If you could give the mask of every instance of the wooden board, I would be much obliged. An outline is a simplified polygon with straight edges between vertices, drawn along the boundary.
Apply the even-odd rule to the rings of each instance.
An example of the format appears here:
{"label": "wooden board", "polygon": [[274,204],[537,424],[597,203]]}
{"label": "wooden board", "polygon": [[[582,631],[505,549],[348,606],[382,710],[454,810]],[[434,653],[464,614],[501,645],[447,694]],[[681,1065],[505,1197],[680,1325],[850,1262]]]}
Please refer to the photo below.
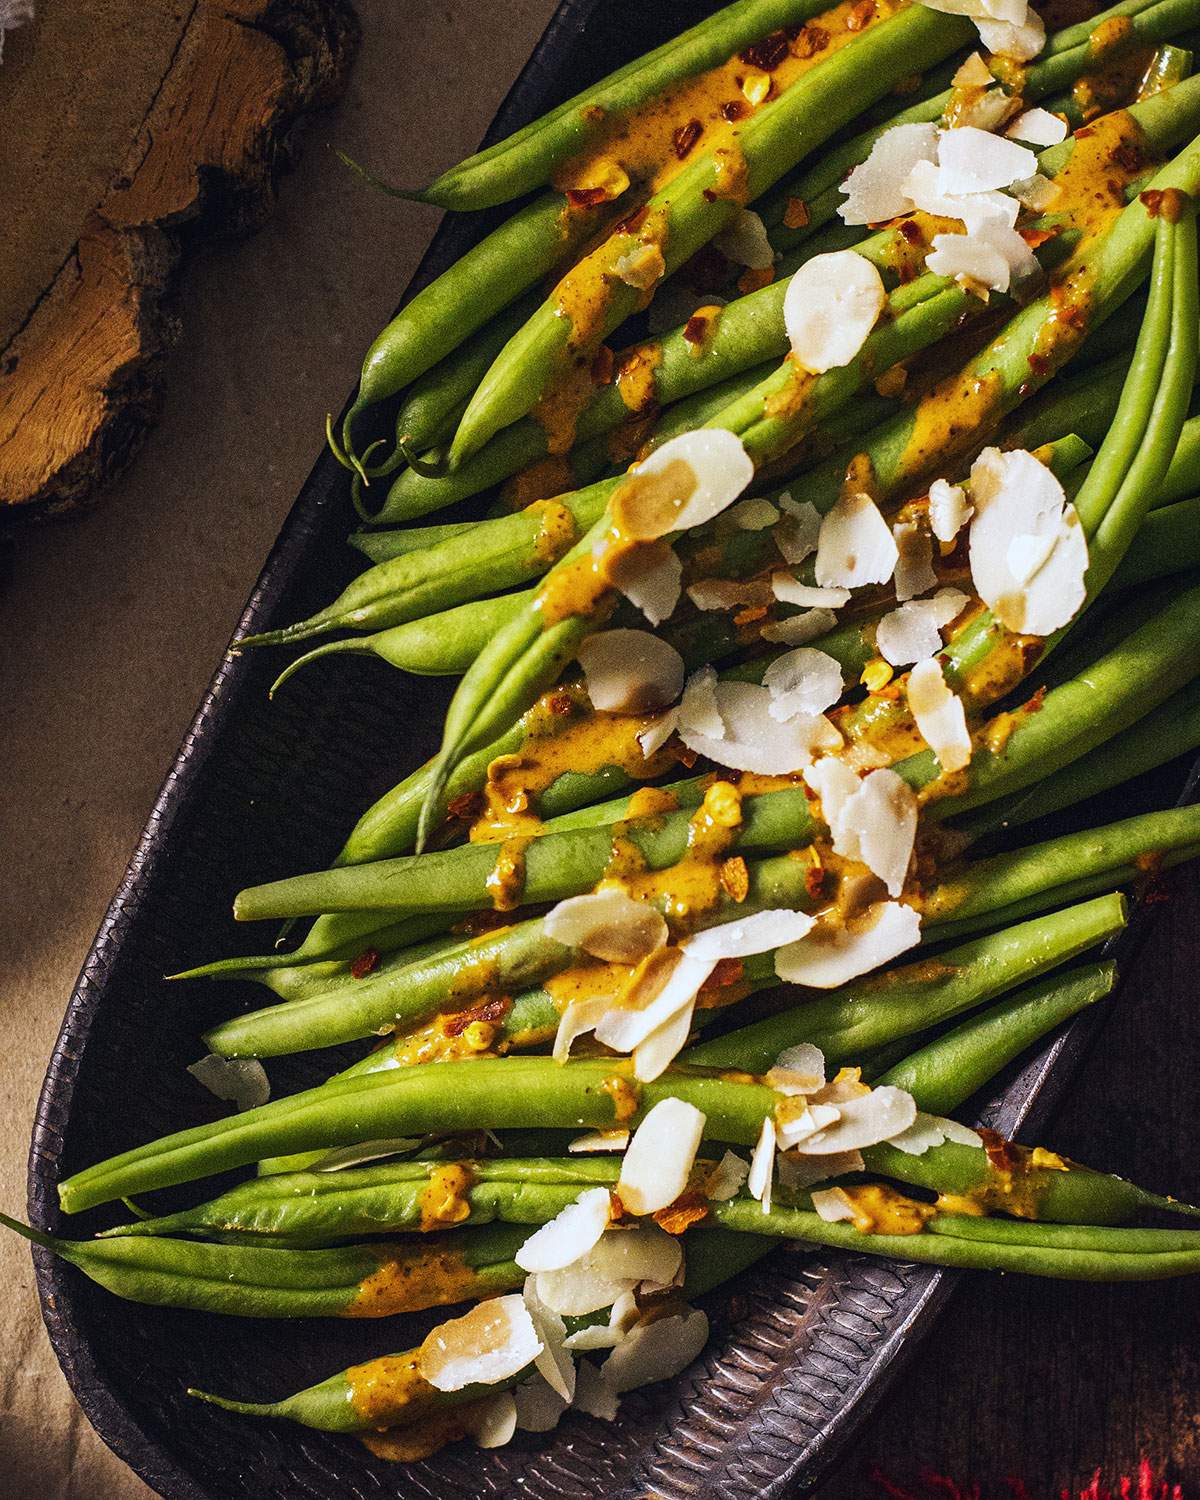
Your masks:
{"label": "wooden board", "polygon": [[245,233],[269,213],[278,177],[292,159],[296,124],[305,113],[338,97],[359,34],[350,0],[190,0],[146,6],[139,0],[78,0],[71,6],[45,5],[31,25],[9,34],[0,75],[0,498],[0,524],[58,515],[91,499],[129,460],[154,418],[161,384],[162,353],[173,331],[168,293],[180,257],[207,236]]}

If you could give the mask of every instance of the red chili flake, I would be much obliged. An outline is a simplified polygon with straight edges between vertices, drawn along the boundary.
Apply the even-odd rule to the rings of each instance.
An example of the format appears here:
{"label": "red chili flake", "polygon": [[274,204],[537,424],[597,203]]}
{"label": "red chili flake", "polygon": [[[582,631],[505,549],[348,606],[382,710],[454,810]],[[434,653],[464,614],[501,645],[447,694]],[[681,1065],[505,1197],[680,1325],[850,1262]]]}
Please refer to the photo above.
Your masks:
{"label": "red chili flake", "polygon": [[802,27],[796,39],[795,54],[801,60],[808,59],[827,48],[831,36],[823,27],[813,25]]}
{"label": "red chili flake", "polygon": [[732,123],[744,117],[748,111],[748,105],[742,100],[733,100],[721,105],[721,114],[726,121]]}
{"label": "red chili flake", "polygon": [[511,1007],[512,1001],[507,997],[499,996],[445,1019],[441,1025],[446,1037],[454,1037],[460,1035],[474,1022],[489,1022],[503,1019]]}
{"label": "red chili flake", "polygon": [[614,355],[611,347],[601,344],[592,360],[591,369],[591,378],[594,384],[603,386],[611,384],[614,376]]}
{"label": "red chili flake", "polygon": [[373,948],[368,948],[354,959],[351,965],[351,974],[354,979],[363,979],[378,968],[381,961],[381,956],[378,950]]}
{"label": "red chili flake", "polygon": [[707,202],[713,202],[717,201],[718,195],[713,189],[709,188],[702,189],[702,195]]}
{"label": "red chili flake", "polygon": [[[1137,175],[1145,165],[1145,153],[1137,141],[1123,141],[1112,150],[1111,157],[1112,164],[1131,175]],[[1120,184],[1114,184],[1115,190],[1120,190]],[[1165,193],[1172,194],[1175,190],[1167,189]]]}
{"label": "red chili flake", "polygon": [[456,819],[465,820],[473,820],[478,814],[482,807],[482,795],[477,792],[468,792],[455,797],[448,802],[447,811],[449,816]]}
{"label": "red chili flake", "polygon": [[[1047,688],[1042,684],[1023,706],[1025,712],[1029,714],[1039,712],[1043,706]],[[1036,653],[1040,651],[1040,644],[1032,646],[1032,650]]]}
{"label": "red chili flake", "polygon": [[643,205],[631,214],[617,223],[613,230],[613,234],[633,234],[644,222],[647,217],[649,210],[647,205]]}
{"label": "red chili flake", "polygon": [[785,31],[777,31],[751,45],[738,54],[740,59],[749,65],[770,73],[787,57],[789,50],[789,40]]}
{"label": "red chili flake", "polygon": [[708,315],[698,313],[693,315],[687,320],[682,333],[682,338],[688,343],[698,345],[702,343],[706,337],[711,326],[712,318]]}
{"label": "red chili flake", "polygon": [[995,1131],[986,1127],[980,1127],[978,1131],[990,1164],[994,1170],[1002,1172],[1011,1172],[1018,1162],[1018,1154],[1012,1143]]}
{"label": "red chili flake", "polygon": [[556,692],[548,697],[545,701],[545,706],[548,712],[557,716],[565,716],[573,712],[575,705],[574,700],[568,692]]}
{"label": "red chili flake", "polygon": [[1050,361],[1046,356],[1035,353],[1031,353],[1028,358],[1029,366],[1034,375],[1040,378],[1048,374],[1050,370]]}
{"label": "red chili flake", "polygon": [[910,245],[917,246],[923,244],[923,235],[920,227],[913,219],[905,219],[898,226],[900,234]]}
{"label": "red chili flake", "polygon": [[676,128],[672,137],[675,154],[681,160],[687,157],[702,133],[703,127],[700,120],[693,118],[683,125]]}
{"label": "red chili flake", "polygon": [[703,1194],[697,1191],[687,1191],[666,1208],[656,1211],[653,1215],[655,1222],[670,1234],[679,1235],[683,1233],[693,1224],[707,1217],[709,1211],[708,1200]]}
{"label": "red chili flake", "polygon": [[605,189],[601,187],[593,188],[567,189],[565,195],[569,206],[576,208],[590,208],[607,201],[608,195]]}
{"label": "red chili flake", "polygon": [[818,900],[822,894],[825,882],[825,870],[819,865],[811,864],[805,874],[804,881],[806,893],[812,901]]}
{"label": "red chili flake", "polygon": [[902,263],[897,270],[897,280],[900,285],[906,285],[912,282],[916,277],[917,273],[917,269],[909,263]]}
{"label": "red chili flake", "polygon": [[848,15],[845,23],[847,31],[854,32],[862,31],[875,17],[875,0],[861,0],[852,9]]}
{"label": "red chili flake", "polygon": [[705,983],[705,988],[714,989],[724,988],[737,984],[742,978],[744,971],[744,964],[742,960],[737,958],[725,958],[719,960]]}

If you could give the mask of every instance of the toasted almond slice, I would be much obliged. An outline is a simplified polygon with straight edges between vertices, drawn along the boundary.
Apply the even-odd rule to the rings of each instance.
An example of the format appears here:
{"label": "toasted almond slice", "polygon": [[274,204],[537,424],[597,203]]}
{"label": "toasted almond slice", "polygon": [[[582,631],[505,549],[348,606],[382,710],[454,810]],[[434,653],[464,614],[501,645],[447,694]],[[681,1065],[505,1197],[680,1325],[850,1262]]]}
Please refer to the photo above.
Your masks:
{"label": "toasted almond slice", "polygon": [[1015,24],[1023,24],[1028,12],[1028,0],[921,0],[927,7],[948,14],[964,15],[976,20],[994,17]]}
{"label": "toasted almond slice", "polygon": [[823,817],[836,842],[840,836],[841,818],[848,800],[858,791],[861,782],[855,771],[842,760],[832,756],[826,756],[804,771],[804,781],[820,798]]}
{"label": "toasted almond slice", "polygon": [[777,1136],[775,1122],[771,1115],[764,1118],[759,1137],[752,1155],[747,1182],[747,1188],[752,1197],[760,1201],[763,1213],[770,1213],[771,1195]]}
{"label": "toasted almond slice", "polygon": [[906,189],[918,209],[935,216],[960,220],[969,233],[978,232],[991,225],[1014,227],[1019,213],[1019,205],[1015,199],[998,191],[953,195],[943,192],[939,186],[938,168],[927,162],[919,162],[913,168],[906,183]]}
{"label": "toasted almond slice", "polygon": [[1002,20],[976,20],[976,26],[983,44],[993,55],[1000,56],[1019,62],[1029,62],[1038,56],[1045,46],[1046,38],[1045,26],[1040,17],[1030,8],[1025,23],[1016,24]]}
{"label": "toasted almond slice", "polygon": [[578,1368],[575,1399],[574,1404],[575,1408],[597,1419],[610,1422],[616,1419],[619,1406],[619,1397],[604,1381],[602,1374],[590,1361],[581,1360]]}
{"label": "toasted almond slice", "polygon": [[608,1389],[617,1394],[670,1378],[682,1372],[700,1353],[707,1341],[709,1328],[707,1316],[700,1309],[688,1308],[682,1313],[637,1324],[608,1357],[601,1369],[602,1378]]}
{"label": "toasted almond slice", "polygon": [[568,1152],[572,1154],[584,1154],[623,1151],[629,1143],[630,1133],[627,1129],[593,1130],[573,1139],[568,1145]]}
{"label": "toasted almond slice", "polygon": [[748,916],[705,929],[684,940],[680,947],[685,953],[696,959],[715,962],[720,960],[746,957],[765,952],[788,942],[797,940],[811,929],[815,920],[806,913],[782,908],[764,910]]}
{"label": "toasted almond slice", "polygon": [[954,620],[968,602],[968,596],[959,590],[943,589],[931,598],[909,601],[883,618],[877,627],[876,644],[881,655],[893,666],[908,665],[934,655],[941,650],[942,643],[940,631]]}
{"label": "toasted almond slice", "polygon": [[221,1100],[231,1102],[241,1111],[266,1104],[270,1097],[270,1084],[262,1063],[254,1058],[227,1058],[214,1054],[208,1054],[186,1069],[204,1088]]}
{"label": "toasted almond slice", "polygon": [[918,161],[935,162],[939,132],[934,124],[901,124],[885,131],[874,143],[867,159],[854,169],[842,184],[842,191],[848,196],[837,212],[846,224],[859,225],[879,223],[910,211],[913,205],[904,190],[904,183],[913,165]]}
{"label": "toasted almond slice", "polygon": [[621,1293],[613,1302],[607,1323],[595,1323],[580,1329],[565,1338],[565,1347],[572,1350],[587,1350],[613,1347],[623,1339],[630,1328],[637,1322],[640,1315],[635,1294],[630,1291]]}
{"label": "toasted almond slice", "polygon": [[851,1152],[808,1157],[792,1152],[777,1155],[776,1168],[780,1186],[790,1192],[800,1192],[818,1183],[828,1181],[835,1177],[863,1171],[866,1165],[860,1152]]}
{"label": "toasted almond slice", "polygon": [[802,584],[791,574],[781,571],[772,573],[770,585],[774,597],[781,602],[793,604],[804,607],[836,609],[847,603],[850,598],[850,590],[846,588],[823,588]]}
{"label": "toasted almond slice", "polygon": [[804,1140],[800,1149],[803,1155],[821,1155],[861,1149],[890,1139],[910,1127],[916,1118],[916,1107],[912,1096],[903,1090],[882,1084],[855,1099],[846,1101],[838,1106],[839,1119]]}
{"label": "toasted almond slice", "polygon": [[667,547],[661,554],[635,549],[617,560],[609,569],[614,587],[642,612],[652,625],[657,625],[669,618],[678,603],[681,594],[682,564],[672,548]]}
{"label": "toasted almond slice", "polygon": [[468,1434],[479,1449],[489,1450],[504,1446],[513,1438],[517,1423],[517,1405],[513,1392],[501,1391],[483,1401],[471,1405],[468,1409]]}
{"label": "toasted almond slice", "polygon": [[532,1377],[516,1386],[512,1393],[515,1405],[516,1427],[523,1431],[546,1432],[554,1429],[568,1405],[538,1371]]}
{"label": "toasted almond slice", "polygon": [[593,707],[600,711],[640,714],[661,710],[676,699],[682,690],[685,677],[684,662],[677,650],[666,641],[648,631],[636,629],[617,629],[595,633],[588,637],[579,648],[578,658],[583,668],[588,695]]}
{"label": "toasted almond slice", "polygon": [[781,513],[771,501],[764,497],[754,497],[737,502],[730,510],[730,520],[739,530],[758,531],[767,529],[779,522]]}
{"label": "toasted almond slice", "polygon": [[569,1057],[572,1045],[578,1037],[592,1031],[607,1013],[613,1001],[609,996],[591,996],[586,998],[570,1002],[564,1010],[559,1022],[552,1051],[553,1059],[560,1064],[565,1064]]}
{"label": "toasted almond slice", "polygon": [[747,1179],[749,1172],[749,1164],[734,1152],[727,1149],[722,1158],[706,1179],[704,1186],[704,1195],[713,1201],[726,1201],[736,1196]]}
{"label": "toasted almond slice", "polygon": [[919,1111],[914,1122],[901,1132],[889,1138],[889,1143],[907,1154],[922,1155],[931,1148],[939,1146],[948,1140],[961,1144],[978,1147],[983,1143],[978,1132],[953,1120]]}
{"label": "toasted almond slice", "polygon": [[633,1048],[634,1076],[638,1082],[650,1082],[662,1075],[687,1044],[691,1029],[695,1006],[695,996],[687,1004],[648,1034]]}
{"label": "toasted almond slice", "polygon": [[686,746],[726,767],[766,775],[785,775],[804,769],[818,754],[841,747],[842,737],[825,716],[796,716],[780,723],[771,714],[772,697],[769,691],[756,683],[718,682],[715,691],[724,733],[720,739],[696,732],[681,718],[679,733]]}
{"label": "toasted almond slice", "polygon": [[537,1293],[545,1304],[564,1317],[584,1315],[615,1303],[623,1293],[632,1292],[640,1283],[669,1284],[674,1280],[682,1262],[682,1250],[678,1240],[650,1222],[632,1229],[608,1230],[593,1249],[577,1261],[559,1270],[537,1273]]}
{"label": "toasted almond slice", "polygon": [[714,240],[716,247],[733,263],[757,270],[764,270],[774,265],[775,254],[768,238],[766,228],[760,216],[752,210],[741,208]]}
{"label": "toasted almond slice", "polygon": [[1008,137],[1037,147],[1049,147],[1060,143],[1066,138],[1068,131],[1065,119],[1042,108],[1032,108],[1018,115],[1007,127],[1005,133]]}
{"label": "toasted almond slice", "polygon": [[970,54],[968,58],[959,66],[952,79],[953,86],[958,89],[988,88],[993,84],[994,78],[983,56],[977,51]]}
{"label": "toasted almond slice", "polygon": [[833,611],[826,608],[817,608],[763,626],[759,633],[764,641],[789,646],[798,646],[819,638],[835,628],[837,619]]}
{"label": "toasted almond slice", "polygon": [[535,1367],[553,1389],[568,1404],[574,1396],[575,1368],[571,1352],[565,1348],[566,1329],[562,1317],[543,1303],[538,1293],[536,1277],[531,1275],[526,1280],[523,1290],[525,1306],[542,1347],[540,1353],[535,1356]]}
{"label": "toasted almond slice", "polygon": [[539,1355],[543,1348],[521,1294],[509,1294],[480,1303],[462,1316],[439,1324],[428,1334],[418,1350],[416,1362],[419,1375],[440,1391],[457,1391],[470,1384],[495,1384],[517,1374]]}
{"label": "toasted almond slice", "polygon": [[778,1056],[773,1065],[764,1076],[764,1081],[778,1092],[788,1096],[811,1093],[825,1084],[825,1059],[821,1049],[810,1043],[802,1043],[788,1048]]}
{"label": "toasted almond slice", "polygon": [[853,1219],[853,1211],[849,1199],[840,1187],[814,1191],[811,1195],[811,1201],[814,1210],[823,1221],[832,1223]]}
{"label": "toasted almond slice", "polygon": [[948,543],[954,540],[962,526],[973,515],[973,507],[967,504],[965,492],[962,487],[949,484],[946,480],[938,478],[931,486],[929,493],[929,512],[931,527],[935,536],[939,541]]}
{"label": "toasted almond slice", "polygon": [[947,196],[958,196],[1002,189],[1031,176],[1037,169],[1037,159],[1034,153],[1014,142],[971,126],[967,126],[943,132],[939,140],[938,157],[938,191]]}
{"label": "toasted almond slice", "polygon": [[794,566],[803,561],[817,549],[820,524],[820,514],[811,502],[798,502],[786,491],[778,496],[779,507],[784,514],[774,529],[774,539],[784,560]]}
{"label": "toasted almond slice", "polygon": [[1038,172],[1027,180],[1013,184],[1010,190],[1022,206],[1034,213],[1044,213],[1052,207],[1058,196],[1059,190],[1054,182]]}
{"label": "toasted almond slice", "polygon": [[705,1115],[691,1104],[678,1098],[664,1098],[650,1109],[635,1132],[624,1158],[616,1190],[622,1202],[631,1213],[645,1215],[667,1207],[685,1190],[704,1129]]}
{"label": "toasted almond slice", "polygon": [[841,1110],[837,1105],[813,1103],[800,1099],[795,1102],[802,1107],[796,1113],[779,1111],[776,1125],[778,1146],[781,1151],[802,1146],[804,1142],[837,1123],[841,1116]]}
{"label": "toasted almond slice", "polygon": [[631,897],[616,886],[562,900],[548,912],[543,920],[543,929],[546,936],[568,947],[575,948],[608,962],[635,964],[666,944],[668,933],[666,922],[654,907]]}
{"label": "toasted almond slice", "polygon": [[847,846],[845,852],[851,857],[860,859],[886,886],[890,895],[898,896],[903,888],[914,845],[918,816],[917,796],[904,780],[892,770],[884,768],[869,773],[843,807],[839,823],[840,842]]}
{"label": "toasted almond slice", "polygon": [[706,665],[692,674],[687,681],[680,707],[679,725],[681,730],[711,738],[723,738],[727,730],[721,712],[718,696],[718,679],[714,668]]}
{"label": "toasted almond slice", "polygon": [[843,929],[827,932],[817,929],[807,937],[779,952],[776,957],[776,973],[782,981],[820,989],[835,988],[877,968],[916,945],[920,936],[920,917],[912,907],[896,901],[874,903],[861,919]]}
{"label": "toasted almond slice", "polygon": [[972,742],[965,718],[965,711],[961,700],[945,683],[940,662],[936,658],[917,663],[909,675],[907,689],[908,702],[918,729],[935,754],[943,771],[951,773],[967,766],[972,758]]}
{"label": "toasted almond slice", "polygon": [[932,545],[929,536],[914,523],[902,522],[894,524],[892,529],[898,552],[898,561],[894,572],[896,599],[902,603],[936,587],[938,580],[932,566]]}
{"label": "toasted almond slice", "polygon": [[779,656],[769,666],[763,676],[763,684],[772,698],[767,710],[774,720],[783,721],[802,715],[819,715],[838,702],[844,687],[840,664],[825,652],[809,647],[800,647]]}
{"label": "toasted almond slice", "polygon": [[576,1200],[539,1228],[519,1248],[513,1256],[518,1266],[527,1271],[555,1270],[569,1264],[592,1249],[609,1225],[611,1196],[607,1188],[585,1189]]}
{"label": "toasted almond slice", "polygon": [[689,586],[686,591],[693,604],[702,611],[726,611],[769,604],[773,596],[769,585],[761,581],[739,582],[728,580],[713,579],[699,581]]}
{"label": "toasted almond slice", "polygon": [[[644,541],[707,523],[733,503],[752,480],[755,468],[739,437],[722,428],[700,428],[672,437],[637,466],[630,478],[638,484],[627,483],[618,494],[630,531]],[[669,485],[667,489],[644,482],[656,478]]]}
{"label": "toasted almond slice", "polygon": [[660,949],[639,966],[616,1001],[610,1003],[594,1029],[597,1040],[616,1051],[629,1054],[651,1035],[691,1004],[715,965],[715,960],[696,960],[676,948]]}
{"label": "toasted almond slice", "polygon": [[784,300],[784,321],[794,356],[806,370],[817,374],[848,365],[858,354],[878,320],[887,296],[877,267],[850,249],[815,256],[801,265],[791,278]]}
{"label": "toasted almond slice", "polygon": [[679,706],[668,709],[656,718],[636,736],[644,758],[648,759],[664,746],[676,729],[679,719]]}
{"label": "toasted almond slice", "polygon": [[842,495],[822,520],[815,566],[818,585],[851,589],[874,583],[885,583],[891,579],[899,557],[896,542],[884,518],[870,496],[860,492],[848,492]]}

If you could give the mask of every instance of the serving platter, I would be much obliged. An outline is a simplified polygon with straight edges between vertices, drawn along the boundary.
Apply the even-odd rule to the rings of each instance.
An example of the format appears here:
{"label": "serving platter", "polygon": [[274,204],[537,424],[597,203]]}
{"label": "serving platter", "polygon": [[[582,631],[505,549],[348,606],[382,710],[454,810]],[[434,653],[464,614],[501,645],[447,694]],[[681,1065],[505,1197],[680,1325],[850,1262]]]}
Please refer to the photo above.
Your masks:
{"label": "serving platter", "polygon": [[[812,1488],[860,1426],[954,1287],[953,1273],[785,1246],[706,1301],[714,1332],[704,1356],[675,1382],[628,1396],[614,1425],[572,1413],[551,1436],[527,1436],[488,1454],[459,1447],[403,1469],[375,1459],[355,1440],[236,1417],[187,1398],[189,1384],[252,1400],[271,1399],[364,1358],[409,1347],[439,1318],[437,1312],[383,1323],[229,1320],[120,1302],[44,1252],[34,1252],[47,1330],[72,1388],[99,1435],[156,1491],[175,1500],[223,1500],[227,1497],[525,1496],[540,1500],[785,1496]],[[87,1234],[121,1217],[105,1209],[64,1225],[56,1209],[56,1182],[87,1164],[163,1133],[214,1118],[221,1110],[186,1073],[205,1027],[262,999],[254,985],[165,984],[161,975],[240,947],[248,953],[262,945],[259,930],[233,930],[228,903],[241,886],[325,863],[360,809],[434,749],[449,685],[403,676],[374,661],[302,674],[271,704],[267,698],[275,657],[230,651],[222,660],[168,775],[71,998],[39,1103],[30,1159],[29,1210],[35,1225]],[[496,139],[717,7],[674,0],[650,7],[623,0],[564,0],[488,134]],[[344,539],[352,520],[347,475],[327,453],[317,462],[273,548],[233,638],[308,615],[357,571]],[[1100,1018],[1097,1006],[1004,1078],[976,1114],[1004,1134],[1036,1130],[1062,1093]],[[409,291],[431,280],[490,226],[485,215],[444,225]],[[1126,810],[1191,794],[1193,778],[1178,764],[1122,794]],[[329,1058],[276,1060],[269,1069],[276,1097],[321,1080]],[[1126,958],[1150,921],[1144,910],[1117,947]],[[186,1189],[162,1196],[164,1212],[187,1201]]]}

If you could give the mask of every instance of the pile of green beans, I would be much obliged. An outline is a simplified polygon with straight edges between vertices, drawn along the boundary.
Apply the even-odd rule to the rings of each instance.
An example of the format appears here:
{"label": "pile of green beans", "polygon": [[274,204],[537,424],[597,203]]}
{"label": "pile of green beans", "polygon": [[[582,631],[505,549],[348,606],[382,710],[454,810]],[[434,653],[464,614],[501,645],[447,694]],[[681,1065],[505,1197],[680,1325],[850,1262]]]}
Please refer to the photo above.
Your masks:
{"label": "pile of green beans", "polygon": [[[1200,416],[1192,417],[1200,341],[1200,78],[1188,78],[1200,0],[1127,0],[1058,33],[1020,74],[994,59],[992,96],[1012,112],[1041,100],[1075,132],[1036,155],[1042,176],[1069,182],[1089,159],[1076,83],[1098,67],[1098,32],[1118,40],[1099,62],[1147,51],[1149,81],[1104,125],[1127,149],[1094,219],[1071,199],[1019,221],[1037,253],[1037,283],[993,298],[923,268],[939,220],[918,212],[877,227],[835,224],[841,182],[892,125],[954,124],[968,97],[957,71],[977,40],[970,20],[912,3],[872,15],[830,44],[816,0],[739,0],[520,131],[401,197],[454,210],[520,206],[398,313],[367,353],[357,396],[331,446],[348,469],[347,504],[370,526],[350,538],[372,565],[316,615],[242,642],[283,646],[346,631],[286,664],[274,687],[318,657],[367,653],[407,672],[461,675],[438,754],[366,809],[330,866],[247,886],[233,900],[236,920],[310,923],[297,943],[187,968],[173,979],[253,980],[270,992],[239,990],[202,1037],[216,1067],[344,1047],[310,1088],[128,1148],[59,1182],[62,1214],[108,1210],[88,1239],[0,1220],[120,1297],[236,1317],[384,1318],[520,1290],[520,1246],[592,1188],[609,1189],[616,1222],[627,1223],[620,1146],[660,1102],[685,1101],[701,1114],[697,1169],[675,1205],[688,1223],[682,1297],[720,1286],[783,1239],[934,1265],[1090,1280],[1152,1279],[1200,1272],[1195,1230],[1140,1226],[1139,1216],[1200,1210],[1045,1150],[946,1129],[920,1152],[877,1141],[821,1185],[899,1213],[830,1222],[810,1177],[778,1180],[768,1209],[744,1187],[719,1200],[701,1186],[728,1147],[745,1157],[799,1101],[774,1066],[790,1048],[817,1046],[829,1075],[905,1091],[925,1116],[956,1116],[1040,1042],[1115,990],[1111,943],[1126,929],[1129,899],[1165,869],[1200,856],[1200,805],[1114,817],[1102,795],[1200,745]],[[689,1003],[686,1040],[659,1076],[588,1038],[565,1063],[550,1054],[569,998],[628,1000],[634,965],[603,962],[562,939],[546,908],[615,885],[660,910],[669,942],[765,912],[806,913],[854,933],[865,865],[843,853],[838,812],[799,776],[756,777],[699,764],[680,736],[642,756],[649,712],[597,712],[574,660],[591,631],[644,621],[613,589],[546,615],[547,592],[608,535],[629,462],[702,427],[736,434],[754,470],[749,507],[672,538],[686,582],[767,583],[784,556],[797,585],[817,585],[816,556],[795,559],[774,526],[797,499],[824,517],[852,483],[892,522],[924,522],[933,480],[964,483],[985,445],[1030,450],[1064,485],[1088,546],[1083,608],[1047,637],[1018,636],[972,592],[936,659],[964,709],[970,759],[948,773],[924,738],[876,631],[904,596],[897,581],[857,592],[805,642],[838,665],[843,693],[828,711],[856,772],[889,767],[916,797],[914,854],[896,898],[921,916],[908,952],[827,990],[780,984],[773,947],[718,964]],[[533,1372],[447,1394],[424,1382],[415,1348],[378,1358],[266,1403],[191,1392],[222,1408],[345,1434],[462,1437],[482,1401]],[[790,353],[783,313],[790,278],[816,254],[848,246],[881,272],[885,311],[848,363],[810,375]],[[770,684],[794,604],[683,607],[660,628],[688,670],[719,664],[719,684]],[[713,128],[681,120],[672,161],[623,160],[622,137],[739,60],[758,82]],[[719,310],[656,333],[632,322],[668,278],[702,274],[709,258]],[[709,246],[745,204],[755,204],[777,263],[739,286]],[[930,552],[935,585],[972,590],[968,532]],[[795,75],[770,73],[810,22],[817,57]],[[1093,797],[1100,809],[1062,830],[1014,832]],[[368,411],[388,401],[396,444],[362,446]],[[611,1152],[573,1155],[579,1131],[613,1132]],[[628,256],[657,267],[648,287],[624,280]],[[612,169],[602,189],[571,187],[598,163]],[[478,498],[508,480],[524,507]],[[607,1308],[565,1327],[609,1321]]]}

